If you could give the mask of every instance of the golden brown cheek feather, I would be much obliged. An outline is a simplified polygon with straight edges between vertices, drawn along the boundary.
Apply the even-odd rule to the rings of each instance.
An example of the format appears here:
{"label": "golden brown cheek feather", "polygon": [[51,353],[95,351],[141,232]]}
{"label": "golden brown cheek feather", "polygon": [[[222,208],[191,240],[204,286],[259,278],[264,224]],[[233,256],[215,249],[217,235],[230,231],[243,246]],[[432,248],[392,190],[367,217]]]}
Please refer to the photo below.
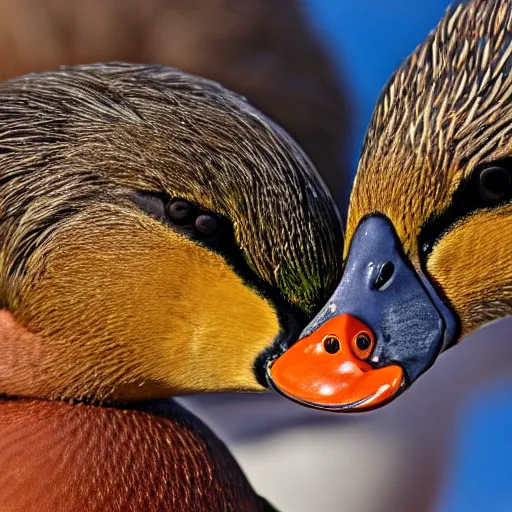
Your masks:
{"label": "golden brown cheek feather", "polygon": [[510,216],[512,212],[512,206],[505,206],[495,210],[482,210],[454,226],[440,241],[434,248],[428,260],[427,267],[429,274],[437,281],[461,319],[462,334],[467,334],[484,323],[508,315],[512,308],[512,264],[510,250],[512,246],[512,232],[510,228]]}
{"label": "golden brown cheek feather", "polygon": [[254,377],[253,364],[258,354],[270,344],[279,331],[277,316],[272,306],[246,285],[221,256],[201,247],[141,213],[110,206],[92,209],[74,217],[28,261],[27,273],[11,308],[20,322],[41,339],[41,357],[31,371],[21,372],[17,383],[9,383],[11,394],[38,396],[60,396],[131,400],[202,391],[263,390]]}

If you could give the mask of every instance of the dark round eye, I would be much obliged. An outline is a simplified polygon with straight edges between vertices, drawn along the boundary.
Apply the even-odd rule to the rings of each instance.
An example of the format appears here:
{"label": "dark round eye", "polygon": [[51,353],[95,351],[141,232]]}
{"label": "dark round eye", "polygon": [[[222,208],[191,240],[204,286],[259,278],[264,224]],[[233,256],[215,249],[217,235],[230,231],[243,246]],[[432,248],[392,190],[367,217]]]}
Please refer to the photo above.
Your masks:
{"label": "dark round eye", "polygon": [[497,202],[509,196],[512,188],[512,182],[510,174],[504,167],[496,166],[492,166],[483,169],[479,175],[479,193],[483,200],[487,202]]}
{"label": "dark round eye", "polygon": [[334,354],[338,352],[340,349],[340,345],[339,341],[336,337],[331,335],[332,336],[327,336],[323,341],[323,345],[326,352],[330,354]]}
{"label": "dark round eye", "polygon": [[197,231],[204,235],[213,235],[217,231],[218,227],[218,221],[216,217],[212,215],[206,214],[201,214],[196,218],[195,223],[195,227]]}
{"label": "dark round eye", "polygon": [[180,199],[173,199],[169,204],[167,208],[169,219],[177,224],[181,224],[189,222],[192,218],[194,214],[195,209],[193,205],[187,201]]}

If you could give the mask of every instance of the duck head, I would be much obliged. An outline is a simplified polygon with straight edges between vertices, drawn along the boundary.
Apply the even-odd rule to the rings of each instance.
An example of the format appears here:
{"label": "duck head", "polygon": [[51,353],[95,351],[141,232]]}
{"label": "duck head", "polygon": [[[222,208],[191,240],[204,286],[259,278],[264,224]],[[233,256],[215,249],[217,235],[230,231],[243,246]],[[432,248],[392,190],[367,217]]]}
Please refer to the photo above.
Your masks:
{"label": "duck head", "polygon": [[300,341],[274,362],[268,373],[269,383],[282,394],[314,407],[338,411],[362,411],[381,406],[396,397],[432,365],[440,353],[483,324],[512,313],[512,2],[477,1],[452,10],[393,76],[379,99],[365,141],[349,207],[343,278],[330,300],[302,334]]}
{"label": "duck head", "polygon": [[215,84],[166,67],[115,64],[80,67],[15,79],[0,86],[0,307],[0,393],[17,396],[125,401],[160,398],[178,394],[215,391],[263,391],[266,359],[288,347],[332,293],[340,276],[333,263],[342,250],[342,234],[338,215],[329,195],[306,156],[285,132],[247,104],[245,100]]}

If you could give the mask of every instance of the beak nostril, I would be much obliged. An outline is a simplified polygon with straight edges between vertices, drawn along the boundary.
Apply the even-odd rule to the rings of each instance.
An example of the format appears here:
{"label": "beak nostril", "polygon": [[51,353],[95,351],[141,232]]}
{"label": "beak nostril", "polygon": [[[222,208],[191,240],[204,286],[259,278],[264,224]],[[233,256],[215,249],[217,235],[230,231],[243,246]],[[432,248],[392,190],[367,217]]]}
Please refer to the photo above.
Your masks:
{"label": "beak nostril", "polygon": [[372,337],[368,334],[364,332],[360,332],[352,341],[352,350],[355,356],[361,360],[366,360],[371,354],[373,350],[373,342]]}
{"label": "beak nostril", "polygon": [[340,343],[336,336],[330,335],[326,337],[325,337],[323,341],[323,345],[326,352],[330,354],[334,354],[338,352],[340,349]]}
{"label": "beak nostril", "polygon": [[370,337],[366,334],[364,333],[360,333],[356,338],[356,345],[359,350],[363,352],[367,350],[371,345],[371,341]]}
{"label": "beak nostril", "polygon": [[394,273],[395,268],[393,262],[388,261],[382,264],[380,268],[377,276],[371,288],[379,290],[384,287],[385,284],[389,282],[392,277]]}

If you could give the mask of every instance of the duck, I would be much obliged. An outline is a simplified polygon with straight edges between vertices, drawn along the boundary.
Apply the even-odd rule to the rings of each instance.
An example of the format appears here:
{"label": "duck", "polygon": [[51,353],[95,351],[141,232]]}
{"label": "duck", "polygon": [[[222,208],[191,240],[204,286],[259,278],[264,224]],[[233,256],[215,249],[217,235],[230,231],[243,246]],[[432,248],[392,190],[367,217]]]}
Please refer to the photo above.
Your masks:
{"label": "duck", "polygon": [[435,363],[439,355],[479,328],[512,313],[512,146],[510,142],[512,111],[510,92],[512,85],[512,1],[476,0],[450,8],[440,23],[395,72],[379,97],[366,135],[350,199],[342,277],[334,294],[301,334],[300,340],[267,367],[267,381],[277,392],[307,406],[338,412],[369,411],[395,400]]}
{"label": "duck", "polygon": [[0,428],[0,508],[2,512],[126,511],[275,510],[255,493],[226,447],[205,425],[169,398],[194,393],[266,391],[266,363],[291,345],[334,290],[341,274],[334,263],[344,247],[340,218],[332,197],[306,155],[286,132],[236,94],[211,81],[169,67],[115,62],[77,66],[15,78],[0,84]]}

